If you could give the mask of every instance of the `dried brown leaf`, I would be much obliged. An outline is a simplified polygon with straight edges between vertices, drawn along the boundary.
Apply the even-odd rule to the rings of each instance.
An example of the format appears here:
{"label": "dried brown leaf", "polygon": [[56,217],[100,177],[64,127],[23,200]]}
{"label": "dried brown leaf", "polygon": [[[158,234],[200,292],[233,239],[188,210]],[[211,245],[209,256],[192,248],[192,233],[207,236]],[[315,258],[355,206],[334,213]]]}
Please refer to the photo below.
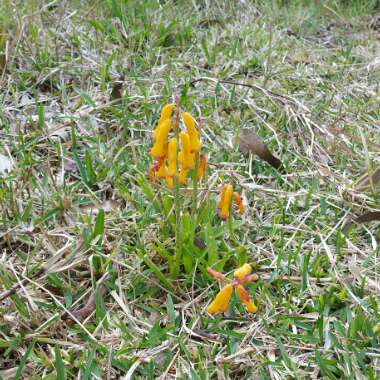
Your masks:
{"label": "dried brown leaf", "polygon": [[380,211],[375,211],[371,212],[368,212],[358,217],[353,220],[350,220],[345,223],[342,229],[342,232],[345,233],[348,231],[352,224],[357,223],[359,224],[363,223],[367,223],[373,221],[380,221]]}
{"label": "dried brown leaf", "polygon": [[[96,306],[96,292],[94,291],[91,295],[86,304],[81,308],[71,313],[74,317],[80,321],[81,321],[87,318],[95,310]],[[98,288],[101,297],[104,297],[107,292],[107,288],[104,284],[100,284]],[[64,315],[63,318],[65,319],[69,319],[71,315]]]}
{"label": "dried brown leaf", "polygon": [[284,168],[282,162],[270,152],[266,145],[262,140],[253,130],[249,129],[242,129],[240,133],[239,140],[239,151],[244,154],[251,153],[258,156],[269,164],[276,169],[280,171],[284,171]]}
{"label": "dried brown leaf", "polygon": [[105,213],[106,212],[110,212],[118,208],[118,203],[114,200],[107,200],[102,203],[97,205],[92,204],[81,207],[81,210],[86,211],[91,211],[91,213],[96,214],[98,213],[100,209],[103,209]]}
{"label": "dried brown leaf", "polygon": [[124,76],[121,76],[118,81],[114,83],[110,96],[111,100],[118,100],[122,99],[123,86]]}
{"label": "dried brown leaf", "polygon": [[367,174],[360,178],[355,187],[356,192],[357,191],[365,191],[371,188],[376,186],[380,180],[380,167],[378,167],[371,175]]}

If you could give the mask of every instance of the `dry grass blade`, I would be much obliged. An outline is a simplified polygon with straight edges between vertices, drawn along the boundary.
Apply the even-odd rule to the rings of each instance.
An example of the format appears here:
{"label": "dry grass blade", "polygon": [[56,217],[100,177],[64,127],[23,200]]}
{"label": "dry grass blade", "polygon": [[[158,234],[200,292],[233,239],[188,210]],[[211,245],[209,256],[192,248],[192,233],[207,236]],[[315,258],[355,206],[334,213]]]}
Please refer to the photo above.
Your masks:
{"label": "dry grass blade", "polygon": [[251,153],[259,157],[268,163],[273,167],[283,173],[284,169],[282,162],[278,158],[273,155],[259,136],[255,132],[250,129],[242,129],[240,133],[239,140],[239,150],[244,154]]}

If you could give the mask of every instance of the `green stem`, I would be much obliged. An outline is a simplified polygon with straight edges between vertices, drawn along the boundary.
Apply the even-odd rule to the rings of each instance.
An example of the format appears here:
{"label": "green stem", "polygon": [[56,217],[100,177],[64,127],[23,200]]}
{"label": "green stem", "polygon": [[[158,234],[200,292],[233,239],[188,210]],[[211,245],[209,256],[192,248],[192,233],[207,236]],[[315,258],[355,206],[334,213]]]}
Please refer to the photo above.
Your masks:
{"label": "green stem", "polygon": [[197,187],[198,182],[196,176],[197,178],[197,174],[199,166],[199,152],[197,152],[195,156],[195,167],[193,179],[193,183],[192,200],[192,216],[191,214],[192,220],[196,214],[197,205],[198,189],[198,185]]}
{"label": "green stem", "polygon": [[177,125],[175,129],[175,136],[177,140],[177,154],[176,167],[176,171],[174,179],[174,191],[175,213],[176,220],[175,231],[175,253],[174,262],[171,273],[173,278],[177,278],[179,274],[181,257],[181,235],[180,231],[181,225],[181,213],[180,202],[179,183],[178,174],[179,168],[178,157],[179,135],[179,125]]}

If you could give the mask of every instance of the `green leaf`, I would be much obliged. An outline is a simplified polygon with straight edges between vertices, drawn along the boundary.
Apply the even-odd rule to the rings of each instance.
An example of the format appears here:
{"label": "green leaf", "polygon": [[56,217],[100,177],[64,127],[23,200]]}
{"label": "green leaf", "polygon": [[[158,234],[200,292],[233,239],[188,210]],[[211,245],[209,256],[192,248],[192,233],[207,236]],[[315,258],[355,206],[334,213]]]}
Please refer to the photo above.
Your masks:
{"label": "green leaf", "polygon": [[104,232],[105,214],[104,210],[102,209],[100,209],[98,215],[97,215],[95,224],[93,232],[93,238],[95,238],[99,236],[103,236]]}
{"label": "green leaf", "polygon": [[174,324],[175,322],[175,317],[174,304],[172,298],[170,294],[168,294],[167,297],[167,305],[169,321]]}
{"label": "green leaf", "polygon": [[61,356],[60,349],[58,345],[55,345],[55,367],[57,375],[56,379],[59,380],[65,380],[65,373],[63,361]]}
{"label": "green leaf", "polygon": [[18,367],[17,371],[13,380],[17,380],[21,379],[21,376],[28,359],[29,356],[32,352],[34,348],[35,344],[34,340],[29,346],[27,350],[23,356]]}
{"label": "green leaf", "polygon": [[106,314],[106,309],[103,298],[99,290],[99,288],[97,288],[96,291],[96,320],[98,324],[105,318]]}
{"label": "green leaf", "polygon": [[75,88],[75,90],[79,95],[85,103],[93,107],[96,107],[96,103],[94,101],[87,93],[82,90],[78,88]]}
{"label": "green leaf", "polygon": [[86,367],[85,367],[82,379],[85,380],[89,380],[91,375],[93,364],[93,360],[95,356],[96,350],[95,348],[89,351],[87,359]]}

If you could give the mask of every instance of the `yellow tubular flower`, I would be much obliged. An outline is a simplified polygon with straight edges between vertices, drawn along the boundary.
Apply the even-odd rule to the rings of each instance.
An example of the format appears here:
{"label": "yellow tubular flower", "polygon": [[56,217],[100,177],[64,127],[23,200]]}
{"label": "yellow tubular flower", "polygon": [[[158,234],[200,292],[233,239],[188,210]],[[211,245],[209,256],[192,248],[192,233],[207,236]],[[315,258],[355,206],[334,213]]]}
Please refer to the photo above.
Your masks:
{"label": "yellow tubular flower", "polygon": [[234,277],[239,280],[243,280],[250,274],[252,269],[250,264],[247,263],[237,269],[234,273]]}
{"label": "yellow tubular flower", "polygon": [[208,305],[207,311],[212,314],[215,313],[221,312],[225,312],[227,309],[232,295],[233,287],[231,284],[228,284],[223,287],[209,306]]}
{"label": "yellow tubular flower", "polygon": [[165,178],[167,174],[167,169],[166,165],[163,164],[156,173],[156,176],[160,178]]}
{"label": "yellow tubular flower", "polygon": [[189,169],[181,168],[181,170],[179,174],[179,183],[181,184],[185,184],[186,182],[187,177]]}
{"label": "yellow tubular flower", "polygon": [[250,313],[255,313],[257,310],[257,308],[252,301],[251,298],[248,293],[241,284],[236,287],[237,296],[238,295],[241,301],[245,306],[247,311]]}
{"label": "yellow tubular flower", "polygon": [[150,152],[151,156],[158,158],[165,157],[167,152],[167,137],[169,132],[171,128],[171,121],[169,120],[165,120],[160,126],[158,131],[157,133],[156,140]]}
{"label": "yellow tubular flower", "polygon": [[174,104],[166,104],[162,109],[161,114],[155,130],[154,128],[153,134],[153,138],[156,139],[158,132],[162,123],[167,120],[171,121],[170,119],[172,112],[174,108]]}
{"label": "yellow tubular flower", "polygon": [[195,120],[189,113],[185,112],[181,114],[190,138],[190,142],[191,152],[192,153],[198,152],[200,150],[201,146],[199,135],[199,134],[195,126]]}
{"label": "yellow tubular flower", "polygon": [[193,168],[195,164],[194,158],[194,154],[191,153],[190,142],[190,138],[188,133],[183,132],[182,131],[180,135],[181,141],[181,150],[178,157],[179,161],[181,164],[183,168],[188,169]]}
{"label": "yellow tubular flower", "polygon": [[223,188],[219,205],[220,211],[220,217],[222,220],[226,220],[228,218],[229,214],[232,196],[233,190],[233,188],[231,184],[225,184]]}
{"label": "yellow tubular flower", "polygon": [[173,110],[175,106],[174,104],[167,104],[163,106],[158,124],[162,123],[165,120],[170,118],[172,114]]}
{"label": "yellow tubular flower", "polygon": [[239,211],[242,216],[244,213],[244,207],[242,199],[238,193],[236,192],[234,192],[233,195],[235,202],[239,208]]}
{"label": "yellow tubular flower", "polygon": [[198,182],[200,178],[205,174],[207,167],[207,160],[205,155],[201,154],[199,158],[199,164],[198,169],[196,175],[196,179]]}
{"label": "yellow tubular flower", "polygon": [[174,184],[174,182],[173,178],[167,175],[165,179],[166,183],[169,188],[173,188]]}
{"label": "yellow tubular flower", "polygon": [[177,154],[178,144],[177,139],[174,137],[170,139],[168,146],[168,171],[167,175],[173,178],[176,174],[177,170],[176,164],[177,166]]}

